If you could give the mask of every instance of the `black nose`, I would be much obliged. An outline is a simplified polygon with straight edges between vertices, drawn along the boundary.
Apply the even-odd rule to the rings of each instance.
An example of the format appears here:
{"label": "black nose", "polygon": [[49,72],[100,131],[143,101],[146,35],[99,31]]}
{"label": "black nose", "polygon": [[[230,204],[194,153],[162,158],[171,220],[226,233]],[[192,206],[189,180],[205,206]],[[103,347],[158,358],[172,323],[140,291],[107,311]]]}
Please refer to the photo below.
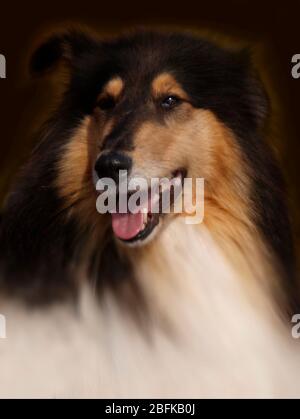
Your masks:
{"label": "black nose", "polygon": [[107,153],[103,153],[97,160],[95,166],[95,170],[97,174],[100,179],[106,177],[113,179],[117,182],[119,178],[119,171],[123,171],[126,170],[128,175],[130,171],[132,166],[132,159],[125,154],[117,152],[111,152]]}

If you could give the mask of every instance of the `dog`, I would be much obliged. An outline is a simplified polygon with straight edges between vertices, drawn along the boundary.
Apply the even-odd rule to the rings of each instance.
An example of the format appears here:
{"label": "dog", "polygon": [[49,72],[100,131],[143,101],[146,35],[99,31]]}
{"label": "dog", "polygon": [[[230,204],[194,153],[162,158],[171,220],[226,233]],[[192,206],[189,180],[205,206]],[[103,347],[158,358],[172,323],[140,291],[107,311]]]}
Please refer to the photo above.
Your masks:
{"label": "dog", "polygon": [[[60,103],[39,134],[39,141],[28,162],[18,174],[2,213],[0,240],[1,291],[0,310],[7,318],[7,339],[0,341],[0,396],[31,397],[295,397],[300,395],[300,386],[296,366],[300,358],[300,349],[291,335],[291,315],[299,312],[300,306],[293,243],[282,174],[266,139],[270,102],[247,51],[221,47],[205,39],[186,33],[139,30],[106,40],[75,29],[53,34],[35,50],[30,63],[31,73],[36,77],[55,72],[62,65],[68,75]],[[151,178],[166,178],[170,180],[204,179],[204,219],[197,225],[186,223],[185,213],[152,213],[148,208],[142,213],[99,213],[96,208],[98,179],[116,179],[122,169],[130,179],[142,177],[150,184]]]}

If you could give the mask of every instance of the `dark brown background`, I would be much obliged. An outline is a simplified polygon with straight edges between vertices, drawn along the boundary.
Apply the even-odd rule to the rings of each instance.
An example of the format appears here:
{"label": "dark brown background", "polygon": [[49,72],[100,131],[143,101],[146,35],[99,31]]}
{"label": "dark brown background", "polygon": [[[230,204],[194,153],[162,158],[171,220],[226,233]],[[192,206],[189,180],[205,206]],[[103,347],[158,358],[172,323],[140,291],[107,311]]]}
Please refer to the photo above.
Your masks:
{"label": "dark brown background", "polygon": [[295,234],[300,238],[300,182],[298,174],[299,159],[300,117],[298,110],[298,100],[300,100],[300,79],[294,80],[291,76],[291,57],[300,51],[300,37],[299,33],[300,1],[279,1],[269,2],[253,0],[211,0],[190,2],[182,1],[177,3],[168,1],[131,3],[126,1],[118,3],[112,0],[89,2],[72,2],[52,0],[38,3],[28,0],[21,3],[7,1],[0,6],[0,52],[7,57],[7,80],[0,80],[0,118],[1,124],[0,147],[0,198],[2,199],[18,167],[26,158],[32,146],[32,130],[38,127],[41,121],[41,107],[52,103],[51,86],[46,83],[30,81],[25,70],[25,64],[28,53],[32,44],[41,33],[64,22],[79,22],[93,27],[103,33],[120,31],[122,29],[138,25],[169,25],[192,30],[205,29],[227,35],[254,45],[257,63],[271,95],[273,107],[273,133],[271,140],[277,150],[285,172],[289,188]]}

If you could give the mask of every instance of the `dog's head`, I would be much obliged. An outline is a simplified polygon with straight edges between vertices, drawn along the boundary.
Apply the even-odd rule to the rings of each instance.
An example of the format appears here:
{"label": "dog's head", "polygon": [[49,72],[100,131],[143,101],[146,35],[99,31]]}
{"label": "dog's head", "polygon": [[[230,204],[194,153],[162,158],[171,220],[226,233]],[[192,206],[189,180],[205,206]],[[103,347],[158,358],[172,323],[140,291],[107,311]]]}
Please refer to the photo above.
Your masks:
{"label": "dog's head", "polygon": [[[127,181],[139,178],[146,180],[146,189],[149,190],[152,179],[168,179],[181,186],[185,178],[205,178],[207,199],[215,199],[215,194],[226,184],[235,183],[234,174],[244,172],[239,137],[251,135],[260,128],[265,110],[263,97],[258,84],[252,74],[245,53],[222,49],[206,41],[184,34],[167,34],[145,31],[111,40],[99,41],[85,34],[74,32],[57,35],[51,38],[36,51],[32,59],[32,71],[38,74],[50,69],[58,60],[65,59],[70,69],[70,78],[59,113],[61,118],[68,119],[73,126],[70,134],[60,150],[57,164],[58,170],[56,185],[59,195],[69,202],[73,210],[76,202],[79,217],[86,222],[97,216],[95,187],[99,179],[108,178],[119,182],[120,171],[127,174]],[[119,210],[109,218],[115,235],[126,244],[143,244],[156,234],[162,225],[166,225],[175,215],[162,214],[161,208],[156,214],[150,209],[153,199],[162,197],[162,191],[159,187],[142,205],[142,210],[121,214]],[[174,193],[169,185],[171,204],[174,206]],[[119,184],[115,192],[119,195]]]}

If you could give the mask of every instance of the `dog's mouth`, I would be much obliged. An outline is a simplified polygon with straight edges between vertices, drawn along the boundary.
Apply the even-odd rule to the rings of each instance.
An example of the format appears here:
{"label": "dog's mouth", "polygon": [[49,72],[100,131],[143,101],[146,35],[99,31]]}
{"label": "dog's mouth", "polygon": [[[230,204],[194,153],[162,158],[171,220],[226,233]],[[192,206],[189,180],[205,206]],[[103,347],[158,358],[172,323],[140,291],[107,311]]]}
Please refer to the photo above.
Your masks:
{"label": "dog's mouth", "polygon": [[[162,204],[163,200],[162,197],[164,193],[170,193],[170,204],[172,206],[178,197],[171,187],[163,188],[160,187],[153,195],[149,188],[148,195],[148,199],[141,207],[139,211],[132,213],[133,212],[119,213],[119,212],[111,214],[112,220],[112,229],[116,238],[129,245],[133,245],[139,243],[143,243],[153,237],[160,224],[162,219],[166,214],[165,209]],[[175,171],[172,175],[171,180],[173,185],[176,184],[181,186],[184,180],[186,174],[185,170],[180,169]],[[154,213],[152,210],[155,202],[157,210]]]}
{"label": "dog's mouth", "polygon": [[153,232],[156,226],[158,226],[160,219],[160,214],[153,214],[150,212],[141,212],[134,214],[130,213],[122,214],[117,213],[112,215],[112,228],[114,233],[116,237],[124,242],[131,243],[144,240]]}

